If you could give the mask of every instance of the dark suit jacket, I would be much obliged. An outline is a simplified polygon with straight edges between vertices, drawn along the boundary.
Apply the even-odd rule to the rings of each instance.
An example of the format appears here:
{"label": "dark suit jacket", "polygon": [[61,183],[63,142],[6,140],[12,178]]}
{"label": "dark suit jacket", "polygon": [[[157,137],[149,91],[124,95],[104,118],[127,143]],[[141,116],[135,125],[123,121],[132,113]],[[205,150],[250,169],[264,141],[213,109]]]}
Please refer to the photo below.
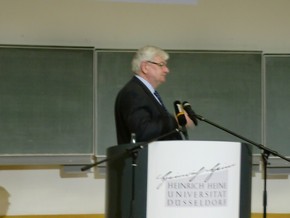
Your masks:
{"label": "dark suit jacket", "polygon": [[120,91],[117,96],[115,103],[115,119],[117,135],[118,144],[125,144],[130,143],[132,133],[136,133],[136,142],[148,142],[155,138],[171,132],[173,133],[159,140],[181,140],[182,138],[179,132],[174,131],[178,126],[175,118],[164,109],[148,89],[139,79],[134,76]]}

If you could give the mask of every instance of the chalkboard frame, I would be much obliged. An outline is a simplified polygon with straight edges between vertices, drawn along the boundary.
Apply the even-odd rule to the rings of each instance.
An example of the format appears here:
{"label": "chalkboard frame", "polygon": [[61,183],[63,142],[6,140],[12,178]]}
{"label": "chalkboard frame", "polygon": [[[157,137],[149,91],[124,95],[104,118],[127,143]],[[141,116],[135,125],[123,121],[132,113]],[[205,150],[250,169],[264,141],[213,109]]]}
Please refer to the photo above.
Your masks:
{"label": "chalkboard frame", "polygon": [[[44,46],[22,45],[0,45],[3,61],[12,60],[14,55],[9,54],[12,50],[19,52],[20,56],[27,51],[28,55],[23,57],[23,59],[35,58],[37,63],[38,57],[37,52],[40,52],[41,63],[37,66],[40,73],[47,72],[49,68],[53,77],[49,77],[48,80],[54,80],[49,84],[58,83],[52,90],[56,89],[55,94],[64,105],[49,105],[53,110],[57,107],[60,107],[59,116],[54,118],[54,124],[50,124],[50,128],[57,127],[61,129],[61,135],[71,139],[60,143],[51,144],[53,149],[48,148],[44,152],[42,149],[36,150],[30,150],[29,145],[22,148],[26,150],[16,151],[7,149],[3,142],[0,151],[0,164],[6,165],[55,164],[59,164],[63,165],[70,164],[79,164],[92,163],[94,156],[94,124],[93,120],[94,114],[93,108],[94,96],[94,87],[93,83],[95,75],[94,70],[94,47],[62,46]],[[73,147],[72,143],[77,138],[73,139],[79,130],[88,132],[79,138],[80,142]],[[24,79],[24,83],[28,89],[34,90],[32,86],[38,86]],[[2,71],[2,77],[8,71],[2,61],[2,69],[6,69]],[[79,129],[73,129],[72,124],[76,124],[76,122],[80,122]],[[40,84],[37,90],[46,91],[41,85],[45,83],[38,83]],[[26,140],[31,140],[37,138],[32,135]],[[50,67],[50,63],[57,63],[58,65]],[[44,62],[47,54],[47,59],[51,59],[50,62]],[[5,59],[5,52],[9,55],[8,60]],[[42,99],[42,103],[46,101],[43,93]],[[12,140],[11,144],[13,144],[13,131],[10,137]],[[15,56],[15,65],[19,64],[20,57],[18,63]],[[84,148],[80,148],[83,141],[85,145]],[[29,69],[28,64],[26,62],[25,69]],[[25,70],[32,79],[29,70]],[[3,96],[4,91],[2,90],[2,100],[5,99]],[[46,125],[39,125],[41,129]],[[69,122],[62,124],[64,120]],[[68,103],[73,103],[69,107]],[[38,97],[42,94],[37,93]],[[52,139],[55,135],[51,135]],[[82,103],[86,106],[81,106]],[[62,85],[70,87],[63,87]],[[40,145],[33,145],[36,147]],[[59,148],[55,146],[62,146]],[[69,120],[74,119],[74,121]]]}
{"label": "chalkboard frame", "polygon": [[[290,95],[289,83],[290,79],[290,70],[290,54],[286,53],[265,53],[263,56],[264,61],[263,72],[265,92],[264,95],[264,145],[272,149],[277,152],[281,155],[286,157],[290,159],[290,147],[286,145],[289,143],[289,111],[290,107],[286,100]],[[283,160],[278,157],[270,156],[271,167],[290,167],[290,163]]]}
{"label": "chalkboard frame", "polygon": [[[60,50],[64,49],[73,50],[88,50],[92,52],[92,58],[91,62],[92,66],[92,91],[91,108],[92,112],[91,116],[92,120],[91,135],[92,144],[89,152],[71,153],[70,152],[55,154],[57,153],[39,153],[31,154],[27,153],[9,154],[0,154],[0,164],[5,165],[41,164],[75,165],[91,163],[96,158],[100,159],[106,156],[105,150],[110,147],[116,145],[116,143],[103,143],[98,139],[106,132],[110,138],[115,138],[115,130],[113,125],[106,126],[104,122],[99,122],[101,117],[107,110],[111,111],[110,114],[112,120],[113,116],[113,105],[110,105],[110,108],[103,104],[106,93],[102,91],[100,76],[103,72],[99,72],[100,62],[99,54],[103,52],[107,53],[122,54],[128,54],[130,57],[120,61],[126,62],[128,72],[123,72],[126,76],[124,77],[119,75],[119,77],[109,76],[109,80],[102,84],[109,89],[113,89],[106,82],[111,82],[115,80],[120,80],[116,87],[113,87],[114,91],[110,92],[115,94],[133,74],[130,71],[130,63],[132,56],[136,50],[134,49],[97,49],[93,47],[48,46],[12,45],[0,45],[0,49],[5,48],[36,49]],[[169,65],[174,75],[177,71],[174,66],[180,64],[179,60],[172,57],[179,54],[224,54],[231,55],[244,54],[257,55],[261,60],[257,66],[260,64],[260,80],[258,85],[261,92],[259,101],[260,106],[259,111],[260,121],[258,123],[260,130],[259,136],[254,141],[268,144],[267,136],[268,126],[270,123],[267,116],[269,111],[266,104],[270,102],[267,95],[267,89],[269,86],[267,83],[267,66],[269,58],[290,58],[290,54],[265,54],[261,51],[203,50],[167,50],[170,55]],[[175,90],[168,95],[166,94],[167,90],[164,84],[164,89],[161,85],[160,90],[166,104],[169,108],[175,98],[181,97],[181,101],[186,100],[190,102],[198,114],[203,108],[199,106],[200,102],[196,101],[196,95],[189,99],[182,87]],[[109,73],[112,66],[118,70],[118,64],[110,58],[102,68],[103,70],[110,66],[105,73]],[[288,164],[274,157],[269,157],[274,166],[288,166]],[[221,121],[211,114],[205,113],[206,118],[212,121],[224,125]],[[255,163],[258,164],[260,156],[260,151],[254,148],[253,154]],[[275,145],[268,143],[271,149],[275,150]],[[283,155],[284,149],[281,155],[289,156],[287,153]],[[175,113],[171,107],[170,112]],[[105,146],[101,152],[100,147]],[[105,110],[99,106],[105,106]],[[100,98],[100,94],[105,96]],[[103,132],[99,132],[101,128]],[[247,135],[242,135],[246,137]]]}

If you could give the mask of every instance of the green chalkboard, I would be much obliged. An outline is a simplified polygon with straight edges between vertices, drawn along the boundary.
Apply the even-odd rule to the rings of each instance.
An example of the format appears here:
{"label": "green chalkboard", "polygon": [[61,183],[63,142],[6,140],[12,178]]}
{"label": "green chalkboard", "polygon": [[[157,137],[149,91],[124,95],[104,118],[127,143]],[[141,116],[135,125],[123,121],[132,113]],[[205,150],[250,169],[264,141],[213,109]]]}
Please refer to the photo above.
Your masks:
{"label": "green chalkboard", "polygon": [[[47,156],[57,162],[56,157],[70,156],[68,162],[74,163],[74,156],[78,159],[81,156],[91,157],[94,151],[93,140],[93,72],[94,48],[58,47],[0,46],[0,149],[0,163],[2,158],[9,157],[22,157],[29,156],[36,157]],[[41,157],[37,159],[41,163]],[[49,162],[49,158],[44,159]]]}
{"label": "green chalkboard", "polygon": [[[261,123],[262,121],[262,105],[261,101],[262,97],[261,79],[262,65],[262,52],[256,52],[214,51],[177,51],[169,50],[170,58],[168,64],[170,71],[166,83],[160,86],[159,91],[169,111],[174,113],[173,103],[175,100],[188,101],[192,106],[196,113],[255,142],[261,143],[262,137]],[[96,106],[97,110],[97,155],[104,155],[107,148],[116,144],[116,136],[114,118],[114,103],[117,93],[133,75],[131,72],[131,60],[135,51],[131,50],[96,50],[97,76],[97,102]],[[241,141],[241,140],[205,123],[200,122],[198,126],[189,130],[189,140]]]}
{"label": "green chalkboard", "polygon": [[[14,158],[33,157],[32,161],[36,163],[49,163],[74,164],[90,162],[93,155],[106,155],[106,148],[116,145],[116,135],[114,119],[114,103],[117,93],[132,76],[131,69],[131,60],[136,50],[96,50],[92,48],[60,47],[40,47],[0,46],[0,134],[0,163],[6,162],[28,163]],[[167,78],[167,83],[159,87],[159,91],[169,111],[174,114],[173,104],[174,100],[188,101],[196,112],[207,119],[233,131],[258,143],[261,143],[262,103],[262,81],[262,52],[208,51],[186,51],[168,50],[170,57],[169,63],[170,73]],[[198,127],[189,130],[190,140],[240,141],[239,139],[224,132],[206,123],[199,122]]]}
{"label": "green chalkboard", "polygon": [[265,62],[266,98],[266,108],[265,112],[266,116],[266,143],[268,147],[272,148],[278,152],[282,155],[286,156],[290,156],[290,148],[289,144],[290,140],[290,128],[289,124],[290,122],[290,118],[289,114],[290,110],[290,55],[288,54],[278,55],[280,54],[273,55],[269,54],[265,56]]}

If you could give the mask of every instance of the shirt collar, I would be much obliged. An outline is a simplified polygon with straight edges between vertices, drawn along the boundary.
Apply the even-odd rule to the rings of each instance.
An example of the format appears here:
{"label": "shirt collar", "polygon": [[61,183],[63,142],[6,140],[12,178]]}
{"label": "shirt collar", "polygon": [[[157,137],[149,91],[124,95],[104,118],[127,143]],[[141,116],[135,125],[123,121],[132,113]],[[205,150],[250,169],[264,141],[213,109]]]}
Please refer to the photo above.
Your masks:
{"label": "shirt collar", "polygon": [[146,80],[140,76],[139,75],[135,75],[135,77],[136,77],[149,89],[152,94],[154,94],[155,90],[151,84]]}

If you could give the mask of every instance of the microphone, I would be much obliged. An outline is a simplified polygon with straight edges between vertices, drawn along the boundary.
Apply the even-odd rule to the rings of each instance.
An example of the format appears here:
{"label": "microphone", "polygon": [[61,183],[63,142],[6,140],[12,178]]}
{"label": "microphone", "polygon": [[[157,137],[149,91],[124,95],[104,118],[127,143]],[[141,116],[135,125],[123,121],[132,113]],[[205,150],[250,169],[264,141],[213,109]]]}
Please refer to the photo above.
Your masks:
{"label": "microphone", "polygon": [[195,117],[197,117],[195,113],[192,109],[190,104],[186,101],[184,101],[183,104],[183,108],[187,113],[190,119],[194,122],[195,126],[199,125],[198,124],[197,118]]}
{"label": "microphone", "polygon": [[180,126],[185,126],[187,122],[185,116],[182,106],[180,101],[175,101],[174,104],[175,111],[178,122]]}
{"label": "microphone", "polygon": [[182,128],[181,130],[184,135],[185,139],[188,139],[188,136],[186,127],[185,127],[187,122],[186,119],[182,106],[180,101],[175,101],[174,104],[175,112],[178,123]]}

